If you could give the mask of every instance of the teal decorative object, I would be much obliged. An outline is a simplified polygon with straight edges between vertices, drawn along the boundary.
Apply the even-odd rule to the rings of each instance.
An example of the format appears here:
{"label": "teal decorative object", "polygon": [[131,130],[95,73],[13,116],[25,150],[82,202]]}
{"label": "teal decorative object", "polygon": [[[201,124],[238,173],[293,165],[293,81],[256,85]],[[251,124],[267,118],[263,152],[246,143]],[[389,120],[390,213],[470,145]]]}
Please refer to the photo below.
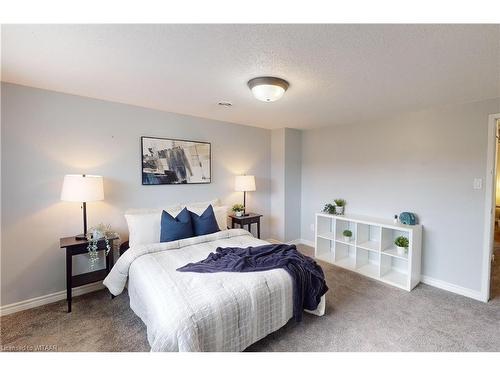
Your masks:
{"label": "teal decorative object", "polygon": [[407,212],[403,212],[399,215],[399,219],[402,224],[411,225],[416,225],[417,223],[417,219],[415,214],[413,213]]}

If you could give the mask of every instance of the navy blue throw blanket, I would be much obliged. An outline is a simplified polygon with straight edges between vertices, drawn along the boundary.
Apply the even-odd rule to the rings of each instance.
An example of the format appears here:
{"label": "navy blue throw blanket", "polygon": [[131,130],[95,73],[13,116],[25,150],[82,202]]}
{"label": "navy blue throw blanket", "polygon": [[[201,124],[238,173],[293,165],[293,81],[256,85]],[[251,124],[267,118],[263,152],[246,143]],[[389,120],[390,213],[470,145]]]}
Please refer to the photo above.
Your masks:
{"label": "navy blue throw blanket", "polygon": [[195,263],[190,263],[176,270],[182,272],[210,273],[223,272],[254,272],[282,268],[290,274],[293,280],[293,312],[296,322],[301,322],[304,309],[311,310],[316,309],[322,297],[328,290],[322,269],[313,259],[302,254],[296,249],[295,245],[277,244],[272,244],[255,247],[239,248],[217,248],[215,253],[210,253],[206,259]]}

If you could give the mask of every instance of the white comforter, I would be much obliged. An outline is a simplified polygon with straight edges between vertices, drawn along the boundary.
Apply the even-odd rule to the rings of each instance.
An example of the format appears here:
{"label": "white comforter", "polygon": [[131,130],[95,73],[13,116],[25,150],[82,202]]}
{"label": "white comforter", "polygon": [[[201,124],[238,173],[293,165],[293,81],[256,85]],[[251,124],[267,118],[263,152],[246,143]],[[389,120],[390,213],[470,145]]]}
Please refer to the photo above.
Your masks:
{"label": "white comforter", "polygon": [[[209,274],[177,272],[176,269],[188,263],[201,260],[218,247],[242,247],[262,245],[268,243],[255,238],[248,232],[242,229],[232,229],[208,235],[171,242],[137,246],[130,249],[120,257],[108,276],[104,279],[104,284],[114,296],[122,292],[128,279],[128,287],[131,308],[146,323],[148,339],[152,351],[240,351],[286,324],[293,314],[292,277],[282,269],[259,272],[239,273],[226,272]],[[324,314],[324,297],[315,314]]]}

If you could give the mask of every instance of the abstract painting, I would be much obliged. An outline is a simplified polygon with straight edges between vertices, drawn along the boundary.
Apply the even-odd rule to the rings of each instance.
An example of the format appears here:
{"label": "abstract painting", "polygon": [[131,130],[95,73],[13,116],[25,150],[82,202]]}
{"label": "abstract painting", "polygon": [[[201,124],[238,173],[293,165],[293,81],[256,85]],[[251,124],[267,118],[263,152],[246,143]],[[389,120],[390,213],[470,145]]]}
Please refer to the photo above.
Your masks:
{"label": "abstract painting", "polygon": [[211,183],[211,144],[207,142],[203,142],[149,137],[141,137],[142,161],[142,185],[149,185],[176,184],[190,184]]}

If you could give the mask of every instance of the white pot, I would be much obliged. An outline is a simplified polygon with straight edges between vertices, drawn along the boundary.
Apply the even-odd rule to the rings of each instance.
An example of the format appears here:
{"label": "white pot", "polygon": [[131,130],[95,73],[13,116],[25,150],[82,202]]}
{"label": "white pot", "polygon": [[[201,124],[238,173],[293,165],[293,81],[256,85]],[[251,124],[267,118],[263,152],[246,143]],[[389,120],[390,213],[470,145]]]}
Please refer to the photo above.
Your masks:
{"label": "white pot", "polygon": [[397,254],[400,255],[405,255],[405,254],[407,250],[405,247],[402,247],[396,246],[397,250]]}
{"label": "white pot", "polygon": [[335,206],[335,213],[339,215],[343,215],[344,213],[344,206]]}
{"label": "white pot", "polygon": [[244,214],[243,213],[242,211],[239,211],[235,212],[235,214],[236,217],[240,217]]}
{"label": "white pot", "polygon": [[350,242],[351,241],[351,237],[345,236],[344,237],[344,242]]}

